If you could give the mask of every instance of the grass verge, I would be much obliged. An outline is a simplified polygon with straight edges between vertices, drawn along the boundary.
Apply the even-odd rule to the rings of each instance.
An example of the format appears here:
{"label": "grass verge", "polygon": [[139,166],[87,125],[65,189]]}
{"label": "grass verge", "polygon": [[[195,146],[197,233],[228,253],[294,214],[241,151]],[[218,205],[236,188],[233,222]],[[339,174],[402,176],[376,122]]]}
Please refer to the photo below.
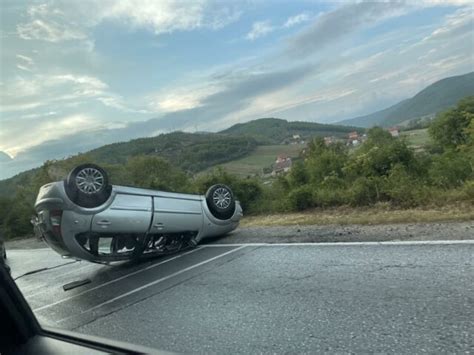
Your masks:
{"label": "grass verge", "polygon": [[324,225],[337,224],[341,225],[350,224],[375,225],[377,224],[410,223],[448,222],[453,221],[474,221],[474,205],[460,203],[441,207],[437,206],[423,207],[407,209],[396,209],[386,204],[378,204],[372,207],[364,208],[343,207],[320,209],[315,209],[308,211],[297,213],[291,213],[251,216],[244,218],[241,224],[242,227],[269,226],[314,225]]}

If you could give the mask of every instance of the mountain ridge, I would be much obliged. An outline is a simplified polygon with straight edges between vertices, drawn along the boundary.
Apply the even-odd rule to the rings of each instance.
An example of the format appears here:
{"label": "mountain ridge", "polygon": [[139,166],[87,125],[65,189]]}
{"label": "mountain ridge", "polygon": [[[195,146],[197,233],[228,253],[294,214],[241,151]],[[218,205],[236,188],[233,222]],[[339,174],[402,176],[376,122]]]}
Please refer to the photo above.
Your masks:
{"label": "mountain ridge", "polygon": [[367,128],[376,125],[387,127],[403,124],[404,122],[427,116],[433,117],[440,112],[455,106],[459,100],[467,96],[474,95],[474,72],[470,72],[465,74],[443,78],[429,85],[410,98],[401,101],[387,108],[370,114],[357,117],[336,122],[336,124],[358,126]]}

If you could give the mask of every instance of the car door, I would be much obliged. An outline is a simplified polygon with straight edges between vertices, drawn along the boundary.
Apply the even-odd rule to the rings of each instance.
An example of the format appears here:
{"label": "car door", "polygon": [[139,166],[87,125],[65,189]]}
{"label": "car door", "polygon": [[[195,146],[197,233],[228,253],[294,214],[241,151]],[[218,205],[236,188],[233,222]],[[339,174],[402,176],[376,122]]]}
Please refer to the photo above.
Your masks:
{"label": "car door", "polygon": [[191,232],[196,232],[201,230],[203,221],[201,202],[199,198],[172,196],[162,196],[154,197],[154,204],[153,221],[150,233],[168,233]]}
{"label": "car door", "polygon": [[152,197],[139,195],[127,194],[122,194],[118,193],[115,197],[111,205],[105,210],[97,214],[93,218],[91,228],[92,232],[107,233],[143,233],[147,232],[150,226],[152,215]]}

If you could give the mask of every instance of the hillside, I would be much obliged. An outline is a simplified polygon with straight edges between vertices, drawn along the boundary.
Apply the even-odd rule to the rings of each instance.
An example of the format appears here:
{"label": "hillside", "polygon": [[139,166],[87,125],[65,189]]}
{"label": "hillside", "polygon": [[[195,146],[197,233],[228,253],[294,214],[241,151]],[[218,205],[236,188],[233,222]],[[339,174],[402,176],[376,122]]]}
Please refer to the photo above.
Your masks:
{"label": "hillside", "polygon": [[299,122],[301,121],[290,122],[282,119],[272,118],[262,118],[248,122],[237,124],[219,133],[235,136],[247,136],[252,137],[262,143],[269,144],[280,144],[293,135],[299,135],[303,138],[307,138],[317,136],[328,136],[345,137],[351,131],[356,130],[360,132],[364,130],[358,127],[345,126],[330,124],[324,124],[309,122]]}
{"label": "hillside", "polygon": [[[197,172],[210,167],[246,156],[252,152],[257,146],[256,140],[248,137],[231,137],[214,133],[192,133],[174,132],[167,134],[163,134],[155,137],[136,139],[126,142],[110,144],[61,161],[63,165],[69,165],[69,161],[74,162],[87,160],[100,164],[121,164],[126,162],[128,158],[139,155],[156,155],[166,159],[182,169],[191,173]],[[17,187],[28,185],[38,169],[33,169],[21,173],[11,178],[0,181],[0,197],[10,197],[14,195]]]}
{"label": "hillside", "polygon": [[425,116],[433,116],[437,113],[455,106],[459,100],[467,96],[474,95],[474,72],[462,75],[450,77],[438,81],[430,85],[411,98],[402,101],[386,109],[367,115],[339,122],[339,124],[348,125],[353,125],[363,127],[370,127],[374,125],[379,125],[387,127],[399,124],[407,121]]}
{"label": "hillside", "polygon": [[[279,144],[293,135],[298,133],[304,139],[314,136],[334,135],[339,137],[344,136],[350,131],[357,129],[352,127],[303,122],[290,122],[279,119],[270,118],[257,120],[235,125],[219,133],[194,133],[174,132],[153,137],[136,139],[124,142],[109,144],[65,160],[63,165],[68,165],[68,161],[80,161],[87,160],[102,164],[124,164],[128,158],[139,155],[156,155],[166,159],[186,171],[193,174],[217,165],[247,157],[260,145],[273,144]],[[18,186],[28,185],[38,169],[32,169],[0,182],[0,196],[13,196]]]}
{"label": "hillside", "polygon": [[119,163],[124,163],[130,156],[154,154],[166,159],[174,163],[185,171],[196,172],[217,164],[239,158],[248,154],[255,149],[257,145],[257,141],[252,138],[242,136],[236,137],[228,137],[220,134],[210,133],[194,133],[174,132],[167,134],[163,134],[155,137],[135,139],[128,142],[124,142],[111,144],[95,149],[87,153],[91,159],[98,162],[114,164]]}

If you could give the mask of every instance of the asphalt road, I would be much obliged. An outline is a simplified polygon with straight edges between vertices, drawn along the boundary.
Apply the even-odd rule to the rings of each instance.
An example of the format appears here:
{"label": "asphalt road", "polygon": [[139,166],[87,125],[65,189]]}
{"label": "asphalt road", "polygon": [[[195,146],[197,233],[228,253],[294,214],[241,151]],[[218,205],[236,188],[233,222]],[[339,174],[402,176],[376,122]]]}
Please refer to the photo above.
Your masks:
{"label": "asphalt road", "polygon": [[[388,353],[474,353],[474,241],[443,243],[356,243],[336,244],[208,245],[177,255],[136,264],[127,263],[109,266],[63,260],[47,249],[9,250],[9,260],[14,277],[39,268],[51,268],[18,278],[17,282],[41,323],[171,351],[193,353],[312,353],[319,352]],[[65,292],[61,287],[66,283],[89,278],[91,283]]]}

